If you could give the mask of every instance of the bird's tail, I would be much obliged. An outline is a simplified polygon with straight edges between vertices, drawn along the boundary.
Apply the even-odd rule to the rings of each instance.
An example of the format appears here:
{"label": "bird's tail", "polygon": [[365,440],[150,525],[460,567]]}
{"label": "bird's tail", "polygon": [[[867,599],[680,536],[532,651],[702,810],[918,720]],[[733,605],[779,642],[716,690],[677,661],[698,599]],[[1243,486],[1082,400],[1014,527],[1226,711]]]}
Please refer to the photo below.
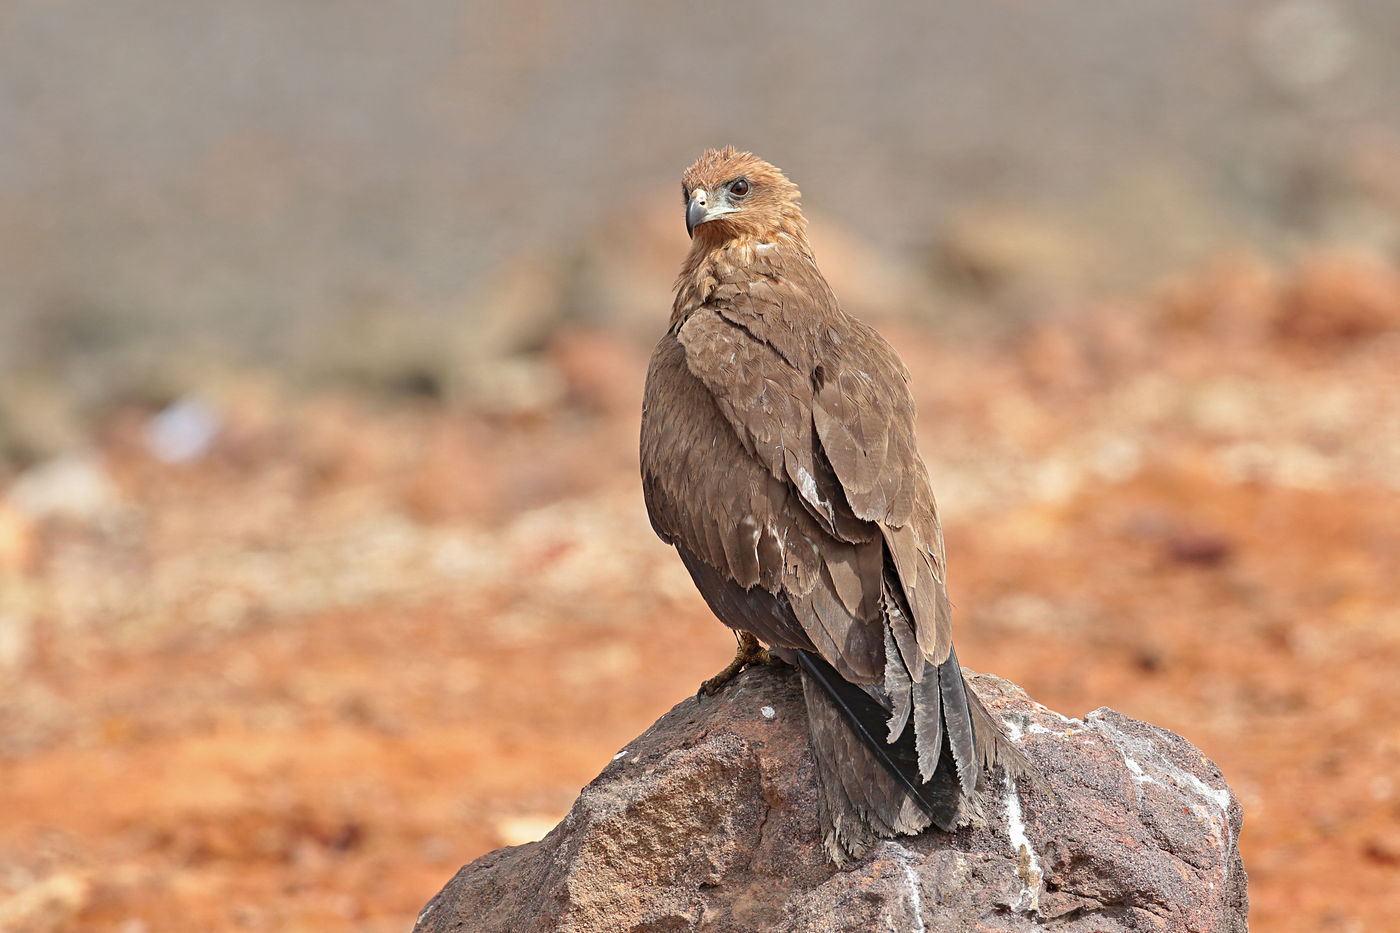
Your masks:
{"label": "bird's tail", "polygon": [[1017,774],[1028,765],[1020,751],[1011,745],[990,713],[965,684],[955,653],[920,682],[912,684],[914,713],[894,741],[887,741],[890,710],[864,689],[843,679],[829,664],[812,652],[798,651],[820,788],[821,820],[828,854],[838,866],[860,857],[877,838],[918,833],[932,824],[950,832],[979,812],[976,790],[985,782],[985,768],[1000,765]]}

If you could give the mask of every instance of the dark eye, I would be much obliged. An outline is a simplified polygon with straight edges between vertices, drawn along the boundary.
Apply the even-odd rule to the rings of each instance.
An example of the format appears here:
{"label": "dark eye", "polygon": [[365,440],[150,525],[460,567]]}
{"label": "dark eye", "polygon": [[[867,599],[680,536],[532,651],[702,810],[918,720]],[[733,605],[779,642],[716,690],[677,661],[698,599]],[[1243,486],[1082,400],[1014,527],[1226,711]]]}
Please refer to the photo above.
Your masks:
{"label": "dark eye", "polygon": [[750,188],[750,184],[746,178],[739,178],[732,183],[730,187],[731,194],[736,198],[744,198],[749,192]]}

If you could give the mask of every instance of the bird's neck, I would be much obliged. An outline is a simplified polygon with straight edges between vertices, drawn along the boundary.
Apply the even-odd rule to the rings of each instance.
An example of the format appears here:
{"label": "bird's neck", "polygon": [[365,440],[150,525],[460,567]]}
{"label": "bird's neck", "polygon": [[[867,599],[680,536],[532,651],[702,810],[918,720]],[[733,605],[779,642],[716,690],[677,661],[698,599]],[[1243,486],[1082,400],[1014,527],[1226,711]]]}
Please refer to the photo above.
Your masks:
{"label": "bird's neck", "polygon": [[690,250],[686,256],[676,283],[672,317],[673,324],[683,320],[708,301],[718,285],[749,277],[772,274],[784,263],[774,261],[768,257],[786,256],[789,261],[814,262],[810,245],[803,231],[770,233],[734,236],[706,230],[707,224],[698,228]]}

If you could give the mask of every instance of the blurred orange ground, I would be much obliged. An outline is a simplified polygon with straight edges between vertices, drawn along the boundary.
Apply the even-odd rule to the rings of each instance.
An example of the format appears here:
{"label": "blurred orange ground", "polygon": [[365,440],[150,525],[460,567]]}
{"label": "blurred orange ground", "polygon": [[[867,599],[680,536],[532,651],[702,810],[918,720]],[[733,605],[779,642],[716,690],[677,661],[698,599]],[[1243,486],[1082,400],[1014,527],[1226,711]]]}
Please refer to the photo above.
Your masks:
{"label": "blurred orange ground", "polygon": [[[401,930],[458,866],[490,848],[540,836],[618,749],[727,660],[733,644],[648,527],[635,475],[635,440],[645,349],[603,334],[559,335],[545,357],[569,389],[556,405],[507,417],[333,398],[295,399],[256,378],[226,388],[217,401],[226,419],[215,447],[193,466],[160,465],[142,448],[143,411],[115,411],[93,444],[111,493],[85,514],[37,518],[0,504],[0,929],[18,931]],[[1069,716],[1107,705],[1183,733],[1219,763],[1245,806],[1244,856],[1258,930],[1394,930],[1400,844],[1400,434],[1400,288],[1367,266],[1323,259],[1279,274],[1230,259],[1138,301],[1092,308],[1009,334],[953,338],[882,321],[914,372],[923,446],[944,513],[960,657],[972,668],[997,672]]]}

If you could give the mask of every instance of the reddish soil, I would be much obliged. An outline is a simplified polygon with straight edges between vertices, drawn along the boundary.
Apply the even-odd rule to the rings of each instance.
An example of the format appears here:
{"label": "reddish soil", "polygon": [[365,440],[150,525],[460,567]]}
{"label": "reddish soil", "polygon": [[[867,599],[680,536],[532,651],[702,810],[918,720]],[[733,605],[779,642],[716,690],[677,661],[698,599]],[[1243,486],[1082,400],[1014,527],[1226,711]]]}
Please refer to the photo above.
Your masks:
{"label": "reddish soil", "polygon": [[[431,406],[296,398],[251,378],[217,395],[225,424],[210,453],[188,466],[158,464],[142,445],[143,411],[116,411],[93,443],[109,492],[80,514],[43,516],[0,502],[0,928],[14,931],[401,930],[458,866],[493,847],[542,835],[615,751],[726,661],[734,640],[707,612],[674,556],[653,537],[640,502],[634,448],[645,351],[618,337],[560,334],[546,356],[569,390],[556,405],[503,419]],[[1010,335],[953,338],[882,321],[914,372],[924,450],[944,509],[959,652],[966,665],[1004,675],[1068,716],[1106,705],[1183,733],[1219,763],[1245,806],[1244,852],[1256,928],[1283,931],[1392,929],[1400,871],[1400,513],[1400,291],[1393,269],[1325,256],[1278,274],[1245,260],[1224,261],[1141,301],[1093,308]]]}

